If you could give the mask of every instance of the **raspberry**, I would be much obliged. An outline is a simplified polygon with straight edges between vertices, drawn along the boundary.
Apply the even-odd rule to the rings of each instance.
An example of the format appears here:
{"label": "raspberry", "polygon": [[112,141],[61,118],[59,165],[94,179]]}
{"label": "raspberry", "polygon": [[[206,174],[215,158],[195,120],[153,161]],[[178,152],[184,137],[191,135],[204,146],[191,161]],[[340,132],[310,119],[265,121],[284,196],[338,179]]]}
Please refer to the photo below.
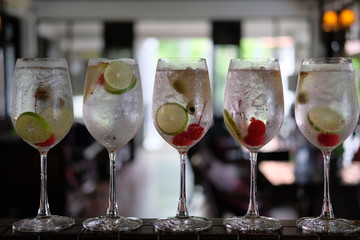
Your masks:
{"label": "raspberry", "polygon": [[248,132],[246,136],[244,138],[244,142],[248,145],[252,146],[256,146],[263,145],[265,141],[265,139],[266,125],[260,120],[258,120],[253,117],[250,120],[251,122],[248,128]]}
{"label": "raspberry", "polygon": [[248,128],[248,135],[252,137],[260,137],[264,135],[265,135],[266,130],[266,126],[265,125],[261,120],[258,120],[253,117],[252,117],[250,121],[252,121],[251,122]]}
{"label": "raspberry", "polygon": [[184,131],[174,136],[172,140],[172,143],[177,146],[187,146],[192,144],[193,142],[192,138],[188,132],[186,131]]}
{"label": "raspberry", "polygon": [[[190,124],[186,130],[174,136],[172,140],[172,143],[177,146],[188,146],[194,143],[194,141],[199,139],[203,136],[204,132],[204,129],[200,124],[204,110],[206,106],[205,102],[199,121],[199,123],[196,123]],[[190,115],[195,113],[195,109],[192,103],[189,106],[190,111]]]}
{"label": "raspberry", "polygon": [[47,147],[53,145],[55,141],[55,137],[53,133],[48,139],[43,142],[34,144],[39,147]]}
{"label": "raspberry", "polygon": [[248,135],[244,137],[244,142],[248,145],[252,146],[256,146],[263,145],[265,140],[265,136],[264,135],[259,137],[255,136]]}
{"label": "raspberry", "polygon": [[326,146],[330,147],[335,146],[339,143],[340,140],[338,135],[336,134],[330,134],[320,133],[317,139],[320,145],[322,146]]}
{"label": "raspberry", "polygon": [[197,140],[201,138],[204,132],[204,128],[198,124],[190,124],[188,127],[187,131],[189,136],[192,140]]}

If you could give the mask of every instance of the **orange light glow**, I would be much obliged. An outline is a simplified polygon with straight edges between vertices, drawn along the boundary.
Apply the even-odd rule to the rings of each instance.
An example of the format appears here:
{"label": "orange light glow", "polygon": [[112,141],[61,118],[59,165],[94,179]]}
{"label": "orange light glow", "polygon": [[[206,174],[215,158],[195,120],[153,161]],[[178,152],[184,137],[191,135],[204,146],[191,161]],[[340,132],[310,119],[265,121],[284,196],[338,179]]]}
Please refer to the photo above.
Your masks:
{"label": "orange light glow", "polygon": [[332,31],[337,31],[338,29],[338,16],[336,12],[331,10],[327,10],[323,15],[323,30],[327,32]]}
{"label": "orange light glow", "polygon": [[341,11],[339,15],[339,22],[342,28],[347,28],[351,26],[355,21],[355,16],[354,12],[349,9],[345,9]]}

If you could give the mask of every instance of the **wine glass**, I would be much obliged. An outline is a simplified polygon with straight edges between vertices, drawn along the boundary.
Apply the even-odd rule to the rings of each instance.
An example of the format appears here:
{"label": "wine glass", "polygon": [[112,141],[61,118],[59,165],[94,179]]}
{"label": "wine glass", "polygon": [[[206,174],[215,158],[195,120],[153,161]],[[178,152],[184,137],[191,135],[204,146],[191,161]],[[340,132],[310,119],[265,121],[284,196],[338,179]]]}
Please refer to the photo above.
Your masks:
{"label": "wine glass", "polygon": [[299,228],[307,231],[318,232],[354,232],[360,229],[353,222],[343,219],[338,219],[334,217],[330,196],[329,184],[329,172],[331,152],[339,145],[354,131],[359,117],[358,101],[355,84],[353,67],[351,58],[311,58],[302,60],[296,93],[295,114],[296,122],[303,135],[315,146],[321,150],[324,160],[324,194],[322,210],[320,217],[305,217],[298,220],[297,224]]}
{"label": "wine glass", "polygon": [[269,142],[277,133],[282,125],[284,114],[284,104],[282,83],[279,64],[277,59],[232,59],[229,66],[224,97],[224,121],[227,129],[234,139],[243,146],[248,149],[250,156],[250,197],[248,209],[246,215],[239,217],[225,218],[223,224],[228,228],[241,231],[257,231],[259,232],[272,231],[282,228],[281,223],[276,219],[259,215],[258,206],[256,199],[256,182],[257,156],[259,149]]}
{"label": "wine glass", "polygon": [[115,164],[117,152],[133,138],[142,124],[143,118],[143,102],[141,80],[137,61],[134,59],[123,58],[117,59],[102,59],[90,59],[88,65],[84,89],[83,106],[83,119],[86,127],[95,140],[107,149],[109,156],[110,165],[109,204],[105,216],[101,216],[87,219],[83,222],[83,228],[94,231],[126,231],[135,229],[141,226],[142,222],[140,219],[132,217],[124,217],[119,215],[116,197],[116,186],[115,188],[116,177]]}
{"label": "wine glass", "polygon": [[210,82],[207,67],[206,60],[202,58],[166,58],[158,60],[154,85],[153,98],[152,115],[154,124],[161,137],[178,151],[180,156],[180,192],[176,216],[155,220],[154,225],[157,230],[168,231],[199,231],[207,229],[211,227],[212,222],[206,218],[193,216],[189,216],[186,201],[185,176],[186,152],[203,137],[212,123],[213,111]]}
{"label": "wine glass", "polygon": [[40,154],[41,178],[41,183],[40,202],[37,217],[20,220],[12,224],[12,229],[27,232],[42,232],[57,231],[74,225],[74,219],[69,217],[63,216],[51,215],[48,201],[47,184],[47,155],[48,151],[63,139],[71,128],[73,121],[73,106],[72,91],[68,69],[65,59],[33,58],[23,58],[17,59],[14,72],[11,107],[11,117],[12,123],[19,136],[26,142],[34,148],[38,150]]}

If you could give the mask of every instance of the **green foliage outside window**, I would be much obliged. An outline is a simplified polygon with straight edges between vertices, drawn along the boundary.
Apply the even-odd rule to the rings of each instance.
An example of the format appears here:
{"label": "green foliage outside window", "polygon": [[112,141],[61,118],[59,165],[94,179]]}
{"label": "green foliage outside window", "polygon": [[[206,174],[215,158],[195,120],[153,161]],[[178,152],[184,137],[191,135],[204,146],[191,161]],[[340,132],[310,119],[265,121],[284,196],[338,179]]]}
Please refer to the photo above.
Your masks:
{"label": "green foliage outside window", "polygon": [[208,55],[209,51],[211,48],[211,41],[206,38],[184,38],[182,39],[160,39],[159,44],[159,54],[158,58],[184,57],[199,57],[203,58]]}

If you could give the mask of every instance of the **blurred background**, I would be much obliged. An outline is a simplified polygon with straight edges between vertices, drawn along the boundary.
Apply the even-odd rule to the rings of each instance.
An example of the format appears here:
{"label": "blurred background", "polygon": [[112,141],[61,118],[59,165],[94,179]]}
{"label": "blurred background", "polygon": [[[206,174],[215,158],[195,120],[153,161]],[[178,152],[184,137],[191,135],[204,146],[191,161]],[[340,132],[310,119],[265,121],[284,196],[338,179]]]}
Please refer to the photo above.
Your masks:
{"label": "blurred background", "polygon": [[[353,58],[357,81],[360,77],[360,4],[357,0],[117,0],[0,0],[0,217],[27,217],[36,215],[39,198],[39,154],[19,138],[12,127],[9,115],[13,70],[16,59],[22,57],[61,57],[67,60],[73,85],[75,117],[74,125],[65,139],[49,152],[48,173],[48,187],[50,207],[53,214],[64,214],[76,217],[87,217],[105,214],[108,195],[108,156],[104,148],[96,143],[82,123],[82,96],[87,65],[89,58],[108,57],[132,57],[138,60],[142,79],[145,109],[144,123],[137,135],[117,156],[117,193],[120,214],[145,218],[167,217],[176,214],[176,210],[179,188],[179,165],[177,152],[162,139],[154,128],[151,117],[152,92],[157,59],[161,57],[176,57],[181,56],[206,58],[210,73],[214,105],[214,124],[204,138],[189,151],[187,168],[187,195],[190,214],[208,217],[224,217],[245,214],[249,195],[249,164],[247,151],[239,146],[226,131],[222,117],[225,80],[230,59],[238,57],[274,57],[279,59],[284,87],[286,114],[283,126],[277,137],[262,149],[258,163],[258,198],[261,214],[284,219],[294,219],[308,215],[320,215],[323,192],[323,163],[321,153],[307,142],[298,131],[293,117],[293,105],[299,67],[303,58],[323,56],[348,56]],[[331,164],[331,195],[336,216],[359,220],[360,212],[360,139],[358,128],[333,154]]]}

